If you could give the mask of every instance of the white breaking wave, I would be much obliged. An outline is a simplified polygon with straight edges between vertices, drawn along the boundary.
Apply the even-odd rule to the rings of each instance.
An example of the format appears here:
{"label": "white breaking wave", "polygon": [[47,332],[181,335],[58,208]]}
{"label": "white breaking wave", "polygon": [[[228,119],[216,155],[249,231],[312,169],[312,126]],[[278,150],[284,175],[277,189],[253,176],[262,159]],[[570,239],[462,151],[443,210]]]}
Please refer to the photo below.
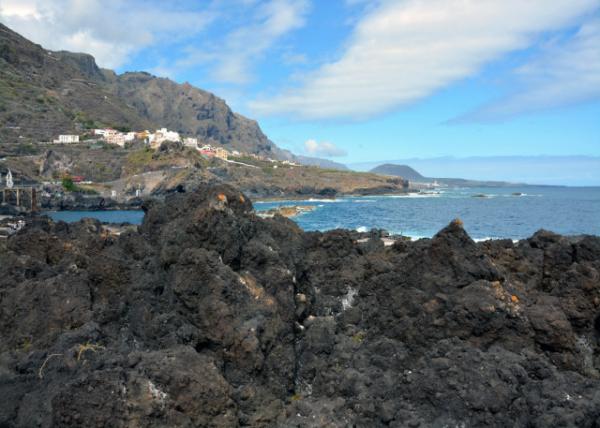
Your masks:
{"label": "white breaking wave", "polygon": [[410,194],[398,195],[394,195],[382,196],[384,197],[396,199],[407,198],[407,199],[414,198],[438,198],[443,195],[439,193],[408,193]]}
{"label": "white breaking wave", "polygon": [[330,203],[338,203],[343,202],[342,200],[338,199],[326,199],[310,198],[310,199],[303,201],[298,201],[301,202],[311,202]]}
{"label": "white breaking wave", "polygon": [[[484,237],[482,238],[473,238],[473,241],[479,243],[479,242],[483,242],[491,240],[501,240],[506,239],[508,238],[494,237]],[[517,239],[512,239],[513,244],[514,243],[518,243],[520,241]]]}
{"label": "white breaking wave", "polygon": [[410,240],[414,242],[415,241],[422,239],[427,239],[432,237],[433,236],[419,235],[409,235]]}

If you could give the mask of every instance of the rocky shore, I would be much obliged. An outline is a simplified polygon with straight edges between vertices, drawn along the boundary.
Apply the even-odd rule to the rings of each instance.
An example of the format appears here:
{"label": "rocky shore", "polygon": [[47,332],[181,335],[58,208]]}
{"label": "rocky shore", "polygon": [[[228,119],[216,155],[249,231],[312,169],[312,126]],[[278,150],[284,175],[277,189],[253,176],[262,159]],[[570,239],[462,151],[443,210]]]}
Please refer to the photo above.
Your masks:
{"label": "rocky shore", "polygon": [[294,205],[290,206],[281,206],[267,210],[256,213],[260,218],[271,218],[276,215],[280,215],[284,217],[290,218],[295,217],[303,213],[310,212],[317,208],[313,205]]}
{"label": "rocky shore", "polygon": [[194,193],[174,193],[142,205],[147,214],[139,230],[113,235],[91,220],[68,225],[41,218],[0,243],[0,427],[256,426],[317,427],[323,426],[460,427],[482,426],[549,427],[564,426],[595,427],[600,423],[600,237],[565,237],[542,231],[517,243],[508,240],[474,243],[456,220],[432,238],[413,242],[399,240],[387,248],[377,236],[364,241],[351,231],[305,233],[285,217],[258,219],[245,195],[226,185],[202,186]]}

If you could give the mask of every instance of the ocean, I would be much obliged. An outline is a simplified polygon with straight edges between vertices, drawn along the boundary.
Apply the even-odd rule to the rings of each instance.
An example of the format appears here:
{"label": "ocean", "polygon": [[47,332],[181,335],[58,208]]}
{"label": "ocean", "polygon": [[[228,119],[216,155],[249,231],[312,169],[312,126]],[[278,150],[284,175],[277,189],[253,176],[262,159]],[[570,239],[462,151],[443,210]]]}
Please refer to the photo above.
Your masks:
{"label": "ocean", "polygon": [[350,197],[333,200],[310,199],[298,201],[257,202],[253,205],[258,210],[266,210],[277,206],[294,205],[313,205],[317,207],[314,211],[301,214],[293,219],[304,229],[308,231],[342,228],[364,231],[374,228],[385,229],[394,234],[409,236],[415,239],[432,236],[455,218],[460,218],[471,237],[477,240],[509,238],[518,239],[529,237],[539,229],[544,229],[567,235],[591,234],[600,236],[600,187],[548,187],[526,186],[522,187],[476,188],[458,188],[436,189],[419,194],[384,196]]}
{"label": "ocean", "polygon": [[[278,206],[293,205],[314,205],[316,209],[293,218],[305,231],[322,231],[339,228],[367,231],[373,228],[386,229],[391,233],[414,238],[431,237],[455,218],[460,218],[471,237],[477,240],[509,238],[518,239],[529,237],[539,229],[544,229],[567,235],[591,234],[600,236],[600,187],[575,188],[571,187],[526,187],[493,188],[459,188],[437,189],[418,194],[383,196],[347,197],[332,200],[316,199],[254,202],[255,210],[262,211]],[[60,211],[47,213],[52,219],[72,222],[88,216],[104,222],[140,224],[143,218],[143,211]]]}

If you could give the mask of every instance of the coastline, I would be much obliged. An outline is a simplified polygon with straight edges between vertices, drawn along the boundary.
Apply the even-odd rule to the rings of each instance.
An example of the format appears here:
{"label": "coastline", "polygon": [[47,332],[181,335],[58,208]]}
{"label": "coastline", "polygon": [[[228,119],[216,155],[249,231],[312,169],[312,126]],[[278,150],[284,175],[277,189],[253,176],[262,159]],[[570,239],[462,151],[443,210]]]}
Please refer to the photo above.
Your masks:
{"label": "coastline", "polygon": [[249,197],[253,204],[254,203],[287,202],[285,201],[293,202],[304,201],[308,202],[331,201],[347,198],[372,197],[377,196],[399,196],[420,193],[418,189],[413,191],[393,192],[380,193],[376,192],[372,193],[341,193],[331,197],[324,196],[319,194],[303,195],[276,196],[264,197]]}
{"label": "coastline", "polygon": [[[594,212],[594,208],[587,200],[596,200],[600,195],[593,189],[579,189],[571,191],[546,188],[532,192],[530,188],[491,189],[485,198],[471,197],[483,190],[458,188],[432,191],[409,192],[366,195],[344,194],[337,197],[306,197],[254,199],[253,204],[258,216],[265,216],[265,211],[272,211],[270,215],[281,214],[291,218],[305,231],[325,231],[337,229],[345,229],[366,232],[374,228],[388,231],[390,235],[408,237],[414,241],[424,238],[431,238],[444,223],[455,217],[463,218],[467,229],[476,242],[508,239],[513,242],[526,238],[541,228],[570,236],[576,236],[584,234],[600,235],[600,224],[596,218],[589,218],[585,213]],[[141,207],[142,201],[138,200],[133,203],[110,204],[103,207],[88,203],[64,205],[42,210],[37,214],[51,216],[59,220],[70,222],[86,217],[98,218],[101,222],[116,224],[125,223],[140,224],[143,214]],[[572,220],[572,207],[579,207],[580,219],[575,225]],[[170,193],[155,196],[156,201],[164,200]]]}

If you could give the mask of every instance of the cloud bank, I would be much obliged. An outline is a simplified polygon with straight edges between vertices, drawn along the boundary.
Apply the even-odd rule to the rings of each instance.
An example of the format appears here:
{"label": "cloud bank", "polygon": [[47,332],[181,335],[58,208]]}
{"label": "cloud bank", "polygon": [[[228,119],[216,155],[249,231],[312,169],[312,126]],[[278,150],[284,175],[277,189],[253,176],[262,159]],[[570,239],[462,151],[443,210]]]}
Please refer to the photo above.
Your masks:
{"label": "cloud bank", "polygon": [[259,6],[255,12],[253,22],[237,29],[226,36],[223,45],[219,46],[218,50],[211,55],[217,64],[212,73],[213,78],[218,81],[240,84],[247,83],[251,77],[251,66],[254,61],[263,56],[266,51],[273,46],[276,41],[292,31],[301,27],[305,24],[305,16],[309,8],[308,0],[271,0]]}
{"label": "cloud bank", "polygon": [[215,18],[211,11],[199,12],[178,8],[171,1],[159,2],[151,2],[136,0],[121,1],[115,0],[0,0],[0,20],[25,37],[50,49],[91,53],[101,67],[115,68],[125,64],[132,54],[161,41],[196,34]]}
{"label": "cloud bank", "polygon": [[293,115],[305,119],[325,119],[340,118],[365,119],[419,100],[455,82],[475,74],[485,65],[512,51],[529,47],[540,34],[571,26],[582,16],[598,7],[598,0],[428,0],[381,0],[378,7],[370,12],[358,23],[348,44],[338,60],[323,65],[317,70],[305,77],[301,85],[270,97],[254,100],[250,106],[259,114]]}
{"label": "cloud bank", "polygon": [[314,139],[310,139],[304,142],[304,149],[307,154],[314,156],[335,157],[339,157],[346,156],[347,152],[343,149],[338,147],[334,144],[330,142],[318,142]]}
{"label": "cloud bank", "polygon": [[[219,9],[224,22],[233,24],[233,28],[223,29],[217,40],[187,46],[179,59],[167,65],[159,65],[153,70],[160,75],[173,76],[184,70],[191,69],[198,66],[207,66],[209,78],[216,82],[242,85],[250,83],[253,79],[253,70],[255,65],[265,58],[266,53],[288,34],[305,25],[305,19],[310,7],[310,0],[270,0],[261,2],[256,0],[230,0],[226,6],[220,5]],[[291,64],[307,60],[299,55],[289,56],[285,57]]]}
{"label": "cloud bank", "polygon": [[600,19],[593,19],[583,24],[579,30],[573,37],[566,40],[557,40],[547,44],[540,54],[527,63],[516,70],[516,74],[519,90],[500,100],[491,103],[457,120],[460,121],[482,121],[502,119],[529,112],[583,102],[600,98]]}

